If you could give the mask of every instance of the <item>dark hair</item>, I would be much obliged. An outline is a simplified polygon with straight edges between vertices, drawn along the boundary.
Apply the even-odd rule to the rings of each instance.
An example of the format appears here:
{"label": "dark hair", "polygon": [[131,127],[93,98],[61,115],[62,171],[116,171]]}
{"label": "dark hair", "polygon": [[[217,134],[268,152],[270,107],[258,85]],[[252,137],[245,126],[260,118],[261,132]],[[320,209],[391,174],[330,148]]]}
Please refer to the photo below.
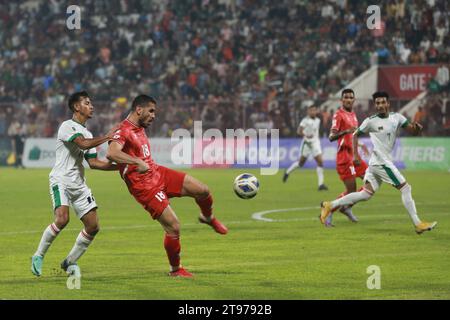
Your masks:
{"label": "dark hair", "polygon": [[344,95],[344,94],[348,93],[352,93],[354,97],[355,95],[355,94],[353,90],[349,88],[347,88],[343,90],[341,94],[341,99]]}
{"label": "dark hair", "polygon": [[82,92],[77,92],[70,95],[68,102],[68,106],[71,111],[74,112],[74,106],[76,103],[80,102],[81,98],[89,98],[89,96],[87,92],[85,91],[80,91]]}
{"label": "dark hair", "polygon": [[386,98],[387,101],[389,101],[389,94],[386,92],[382,91],[379,91],[375,92],[372,96],[374,102],[377,98],[384,98],[382,97]]}
{"label": "dark hair", "polygon": [[150,97],[152,96],[144,95],[143,94],[138,96],[133,100],[131,108],[132,111],[135,111],[138,106],[147,105],[145,104],[152,103],[156,105],[157,103],[155,99],[156,98]]}

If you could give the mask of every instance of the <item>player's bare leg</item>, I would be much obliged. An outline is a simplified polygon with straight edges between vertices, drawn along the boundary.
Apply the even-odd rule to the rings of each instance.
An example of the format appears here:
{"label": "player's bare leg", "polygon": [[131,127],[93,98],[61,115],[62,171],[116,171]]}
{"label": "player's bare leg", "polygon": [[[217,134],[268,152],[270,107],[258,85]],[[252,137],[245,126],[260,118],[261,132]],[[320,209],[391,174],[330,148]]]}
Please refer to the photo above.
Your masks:
{"label": "player's bare leg", "polygon": [[61,264],[61,268],[71,275],[81,276],[80,270],[77,265],[77,262],[81,256],[85,253],[87,249],[94,239],[95,235],[99,232],[99,227],[98,216],[95,209],[89,212],[82,217],[81,220],[84,225],[84,229],[81,231],[77,237],[74,245],[67,257],[65,258]]}
{"label": "player's bare leg", "polygon": [[302,156],[301,156],[298,162],[296,162],[292,163],[290,167],[286,170],[283,176],[283,182],[286,182],[288,178],[290,173],[294,171],[295,169],[303,167],[307,159],[306,157]]}
{"label": "player's bare leg", "polygon": [[328,188],[324,183],[323,165],[323,161],[321,153],[314,158],[317,164],[316,171],[317,171],[318,181],[318,190],[320,191],[324,190],[328,190]]}
{"label": "player's bare leg", "polygon": [[162,213],[157,219],[165,231],[164,246],[168,257],[171,270],[168,276],[185,277],[192,277],[192,274],[182,267],[180,260],[181,243],[180,242],[180,224],[178,219],[175,213],[171,207],[167,206]]}
{"label": "player's bare leg", "polygon": [[61,206],[55,209],[55,221],[47,227],[44,231],[39,244],[37,250],[32,257],[31,262],[31,270],[34,275],[39,276],[42,274],[42,267],[43,259],[46,253],[54,240],[58,235],[63,228],[69,223],[69,206]]}
{"label": "player's bare leg", "polygon": [[200,223],[205,223],[211,226],[217,233],[222,234],[226,234],[228,231],[227,227],[220,222],[217,218],[215,218],[212,212],[213,200],[212,196],[210,193],[208,186],[202,183],[196,179],[186,174],[183,184],[181,195],[186,196],[193,197],[200,208],[201,212],[199,219]]}

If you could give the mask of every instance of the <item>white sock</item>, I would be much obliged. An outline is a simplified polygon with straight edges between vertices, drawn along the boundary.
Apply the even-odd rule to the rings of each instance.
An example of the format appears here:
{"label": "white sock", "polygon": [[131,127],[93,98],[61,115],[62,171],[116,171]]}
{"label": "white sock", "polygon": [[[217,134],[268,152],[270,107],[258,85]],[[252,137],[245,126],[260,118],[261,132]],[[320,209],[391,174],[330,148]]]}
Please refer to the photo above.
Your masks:
{"label": "white sock", "polygon": [[333,209],[340,206],[348,205],[352,205],[361,201],[365,201],[371,198],[373,194],[368,191],[364,188],[362,191],[350,193],[343,197],[335,200],[331,202],[332,207]]}
{"label": "white sock", "polygon": [[95,238],[87,234],[85,230],[82,230],[79,234],[72,249],[66,259],[69,264],[74,263],[76,263],[78,259],[82,256],[94,239]]}
{"label": "white sock", "polygon": [[324,182],[324,180],[323,167],[319,167],[319,165],[316,169],[318,178],[318,185],[321,186]]}
{"label": "white sock", "polygon": [[60,231],[53,222],[52,224],[47,227],[44,231],[42,236],[37,250],[34,255],[44,257],[45,254],[48,250],[51,244],[55,238],[56,238]]}
{"label": "white sock", "polygon": [[415,203],[412,197],[411,193],[412,187],[408,184],[404,185],[401,189],[400,188],[402,201],[410,216],[412,220],[415,225],[416,225],[422,222],[421,221],[418,216],[417,213]]}
{"label": "white sock", "polygon": [[295,163],[292,163],[290,167],[287,169],[286,173],[289,174],[297,168],[299,167],[299,166],[298,162],[293,162]]}

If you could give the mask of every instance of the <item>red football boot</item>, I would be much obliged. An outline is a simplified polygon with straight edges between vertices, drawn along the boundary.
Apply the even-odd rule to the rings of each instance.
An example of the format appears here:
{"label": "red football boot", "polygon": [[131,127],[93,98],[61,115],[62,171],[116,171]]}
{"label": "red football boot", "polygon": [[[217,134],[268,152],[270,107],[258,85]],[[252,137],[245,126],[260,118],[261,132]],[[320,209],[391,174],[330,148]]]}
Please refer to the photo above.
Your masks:
{"label": "red football boot", "polygon": [[220,221],[215,218],[211,219],[210,221],[206,220],[207,219],[200,215],[199,220],[202,224],[203,223],[210,225],[217,233],[222,234],[227,234],[228,230],[226,226],[221,223]]}
{"label": "red football boot", "polygon": [[185,269],[182,267],[181,266],[178,270],[170,272],[169,273],[168,275],[172,277],[177,277],[192,278],[193,276],[193,274],[189,272]]}

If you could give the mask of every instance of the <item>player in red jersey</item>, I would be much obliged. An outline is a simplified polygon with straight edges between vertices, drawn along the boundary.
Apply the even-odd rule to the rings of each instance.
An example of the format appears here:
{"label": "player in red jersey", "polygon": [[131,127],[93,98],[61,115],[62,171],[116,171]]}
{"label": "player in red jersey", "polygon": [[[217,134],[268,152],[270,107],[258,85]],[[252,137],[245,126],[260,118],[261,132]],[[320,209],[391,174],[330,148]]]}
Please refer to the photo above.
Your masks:
{"label": "player in red jersey", "polygon": [[169,198],[186,196],[193,197],[201,210],[199,221],[209,225],[218,233],[224,234],[228,232],[227,228],[215,218],[212,212],[213,199],[207,186],[189,175],[156,164],[151,157],[149,141],[144,129],[149,126],[156,116],[156,100],[150,96],[140,95],[134,99],[129,116],[121,123],[108,148],[107,158],[118,163],[121,176],[127,186],[129,191],[142,206],[151,214],[152,218],[158,220],[165,231],[164,245],[171,268],[170,276],[192,277],[192,274],[182,267],[180,263],[180,227],[179,221],[169,202]]}
{"label": "player in red jersey", "polygon": [[[338,109],[333,117],[329,138],[330,142],[338,140],[338,147],[336,159],[336,168],[340,178],[343,182],[346,188],[346,190],[337,197],[340,198],[348,194],[356,191],[356,177],[363,178],[368,165],[361,159],[359,166],[355,166],[353,162],[353,155],[352,134],[358,126],[358,122],[356,115],[353,111],[353,106],[355,99],[355,95],[353,89],[343,89],[341,96],[341,100],[342,106]],[[358,221],[357,217],[353,215],[351,206],[338,208],[344,214],[353,222],[357,222]],[[332,226],[331,219],[332,221],[332,215],[324,222],[325,226]],[[361,145],[366,154],[368,151],[365,145]]]}

